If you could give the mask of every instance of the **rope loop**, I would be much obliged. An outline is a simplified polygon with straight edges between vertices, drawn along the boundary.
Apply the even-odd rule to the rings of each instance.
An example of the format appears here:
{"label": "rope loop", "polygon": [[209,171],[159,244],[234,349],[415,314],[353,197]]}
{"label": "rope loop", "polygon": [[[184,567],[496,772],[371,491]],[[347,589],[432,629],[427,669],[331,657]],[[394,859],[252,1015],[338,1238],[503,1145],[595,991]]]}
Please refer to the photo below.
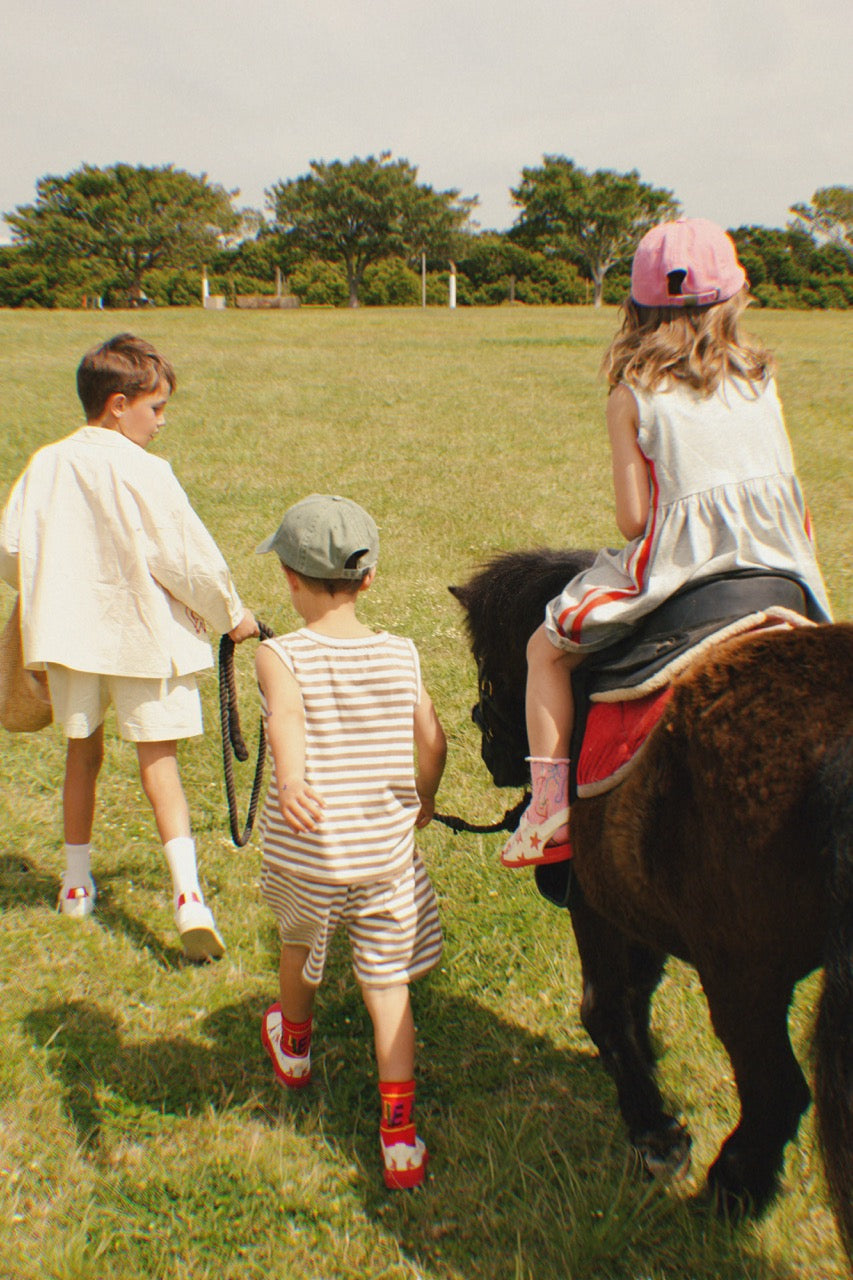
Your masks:
{"label": "rope loop", "polygon": [[[253,829],[262,785],[266,751],[266,745],[263,722],[259,720],[257,760],[246,822],[241,831],[238,815],[233,761],[247,762],[249,756],[240,725],[234,669],[234,656],[235,644],[227,634],[222,634],[219,648],[219,691],[224,773],[232,841],[238,849],[244,847],[249,841]],[[265,623],[258,622],[261,638],[270,639],[276,634]]]}

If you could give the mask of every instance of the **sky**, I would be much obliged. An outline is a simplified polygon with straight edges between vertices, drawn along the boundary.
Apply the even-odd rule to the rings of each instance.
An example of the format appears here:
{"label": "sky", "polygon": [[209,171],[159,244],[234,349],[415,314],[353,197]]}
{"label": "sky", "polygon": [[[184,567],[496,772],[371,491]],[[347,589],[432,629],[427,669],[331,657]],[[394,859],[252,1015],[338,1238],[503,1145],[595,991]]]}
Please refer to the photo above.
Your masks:
{"label": "sky", "polygon": [[[484,230],[509,228],[517,215],[509,190],[546,155],[564,155],[586,169],[638,170],[643,180],[672,191],[688,216],[705,216],[732,228],[746,224],[785,226],[790,204],[809,201],[819,187],[853,183],[851,43],[853,10],[850,0],[551,0],[184,0],[4,0],[0,68],[0,214],[33,201],[38,177],[72,172],[83,164],[172,164],[240,192],[236,204],[261,209],[272,184],[307,173],[311,162],[390,153],[417,166],[419,182],[479,199],[475,220]],[[0,220],[0,242],[11,237]]]}

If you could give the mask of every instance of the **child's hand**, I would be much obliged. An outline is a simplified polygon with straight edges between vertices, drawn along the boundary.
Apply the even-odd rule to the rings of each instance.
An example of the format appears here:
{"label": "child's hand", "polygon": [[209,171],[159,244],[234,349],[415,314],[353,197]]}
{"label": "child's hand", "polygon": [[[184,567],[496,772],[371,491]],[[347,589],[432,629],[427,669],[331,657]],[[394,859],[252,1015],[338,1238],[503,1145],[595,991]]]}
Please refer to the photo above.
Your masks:
{"label": "child's hand", "polygon": [[281,814],[290,829],[296,833],[315,831],[322,817],[323,801],[315,790],[300,777],[287,780],[279,786],[278,799]]}
{"label": "child's hand", "polygon": [[259,627],[256,619],[253,613],[246,609],[240,621],[228,634],[230,639],[237,645],[249,637],[259,635]]}
{"label": "child's hand", "polygon": [[428,798],[420,797],[420,809],[415,823],[416,829],[421,829],[425,827],[430,823],[434,816],[435,808],[435,802],[434,798]]}

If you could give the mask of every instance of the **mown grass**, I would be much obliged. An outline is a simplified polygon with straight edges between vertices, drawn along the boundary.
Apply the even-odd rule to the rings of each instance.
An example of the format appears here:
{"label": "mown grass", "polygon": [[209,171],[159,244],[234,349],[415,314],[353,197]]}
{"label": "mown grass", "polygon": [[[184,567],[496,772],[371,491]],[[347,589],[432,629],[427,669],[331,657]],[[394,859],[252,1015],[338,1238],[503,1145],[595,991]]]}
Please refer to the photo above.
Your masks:
{"label": "mown grass", "polygon": [[[672,963],[654,1005],[662,1082],[694,1133],[694,1173],[674,1189],[643,1185],[631,1166],[611,1087],[578,1020],[579,967],[566,916],[539,900],[528,875],[502,872],[495,861],[501,837],[455,837],[434,824],[421,841],[441,903],[447,943],[442,967],[415,987],[420,1125],[432,1152],[432,1179],[421,1194],[389,1196],[379,1174],[370,1031],[339,939],[317,1011],[316,1084],[305,1098],[285,1096],[275,1083],[258,1040],[259,1016],[276,992],[276,936],[257,891],[258,843],[236,852],[228,839],[218,742],[215,679],[204,681],[207,736],[181,749],[205,883],[230,949],[217,966],[186,966],[173,931],[167,878],[129,748],[109,733],[96,832],[97,916],[81,925],[56,915],[63,743],[56,729],[30,738],[1,735],[0,956],[0,1217],[4,1241],[0,1273],[13,1278],[235,1280],[274,1275],[293,1280],[582,1280],[788,1280],[845,1275],[808,1117],[788,1153],[782,1194],[762,1221],[733,1227],[710,1216],[699,1198],[704,1171],[737,1113],[729,1063],[713,1037],[695,974]],[[598,359],[615,325],[615,311],[502,309],[486,311],[70,314],[0,313],[0,488],[4,493],[34,448],[79,424],[73,370],[85,347],[125,327],[151,338],[176,363],[180,386],[157,450],[167,456],[229,560],[246,601],[277,630],[295,625],[273,564],[252,550],[294,499],[316,490],[352,495],[375,514],[383,537],[379,578],[364,602],[366,619],[412,635],[451,744],[440,808],[489,821],[517,796],[490,788],[469,714],[475,680],[457,607],[445,589],[498,548],[615,544]],[[849,317],[836,314],[756,313],[751,323],[779,353],[781,393],[837,614],[851,616]],[[791,1019],[798,1053],[806,1061],[817,978],[802,984]],[[237,652],[244,726],[253,736],[256,707],[248,651]]]}

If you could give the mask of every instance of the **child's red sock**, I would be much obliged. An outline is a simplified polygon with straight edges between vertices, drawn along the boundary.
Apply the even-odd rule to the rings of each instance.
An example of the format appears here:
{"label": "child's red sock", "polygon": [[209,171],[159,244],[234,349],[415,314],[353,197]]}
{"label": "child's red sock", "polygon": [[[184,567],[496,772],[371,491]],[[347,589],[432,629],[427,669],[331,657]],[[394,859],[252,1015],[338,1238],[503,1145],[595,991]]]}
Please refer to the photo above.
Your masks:
{"label": "child's red sock", "polygon": [[382,1115],[381,1124],[387,1128],[396,1128],[412,1123],[415,1092],[415,1081],[413,1079],[405,1082],[379,1082]]}
{"label": "child's red sock", "polygon": [[283,1052],[288,1056],[302,1058],[310,1053],[312,1018],[300,1023],[292,1022],[282,1015],[282,1023],[281,1044]]}

